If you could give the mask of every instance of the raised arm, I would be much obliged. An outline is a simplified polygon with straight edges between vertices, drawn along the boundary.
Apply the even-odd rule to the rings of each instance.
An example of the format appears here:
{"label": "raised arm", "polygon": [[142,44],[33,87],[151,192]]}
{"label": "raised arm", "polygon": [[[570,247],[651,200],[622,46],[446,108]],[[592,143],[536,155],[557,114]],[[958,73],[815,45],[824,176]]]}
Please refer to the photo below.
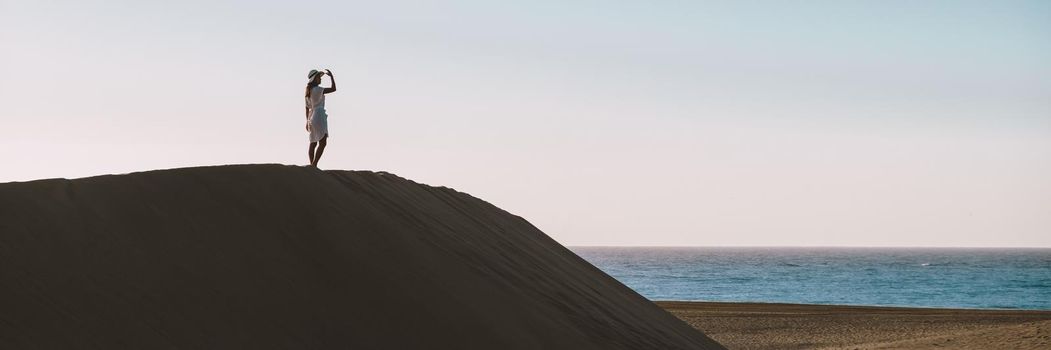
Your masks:
{"label": "raised arm", "polygon": [[326,74],[328,74],[330,78],[331,83],[331,87],[329,88],[325,88],[323,91],[324,94],[326,94],[337,91],[336,83],[334,79],[334,77],[330,70],[326,69]]}

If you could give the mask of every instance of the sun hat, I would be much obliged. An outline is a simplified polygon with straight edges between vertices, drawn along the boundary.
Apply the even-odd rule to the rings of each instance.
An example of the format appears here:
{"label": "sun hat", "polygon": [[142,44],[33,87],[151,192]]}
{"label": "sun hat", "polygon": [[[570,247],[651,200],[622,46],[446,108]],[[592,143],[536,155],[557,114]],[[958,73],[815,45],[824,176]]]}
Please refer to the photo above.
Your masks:
{"label": "sun hat", "polygon": [[312,69],[308,74],[308,80],[312,80],[316,74],[321,73],[322,73],[321,71],[314,69]]}

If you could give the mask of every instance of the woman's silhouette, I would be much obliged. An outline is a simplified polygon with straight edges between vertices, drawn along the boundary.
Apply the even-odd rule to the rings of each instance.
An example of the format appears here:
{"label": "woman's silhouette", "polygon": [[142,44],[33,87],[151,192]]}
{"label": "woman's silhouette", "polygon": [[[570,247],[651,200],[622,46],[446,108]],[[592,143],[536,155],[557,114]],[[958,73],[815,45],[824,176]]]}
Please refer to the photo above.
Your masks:
{"label": "woman's silhouette", "polygon": [[[327,68],[324,72],[316,70],[311,70],[308,74],[309,81],[306,87],[305,97],[306,107],[306,129],[309,133],[309,144],[308,155],[311,165],[316,167],[322,155],[327,144],[328,133],[327,120],[327,115],[324,107],[325,103],[325,96],[323,95],[336,91],[336,83],[332,74]],[[330,77],[331,87],[323,89],[320,85],[322,76],[326,74]]]}

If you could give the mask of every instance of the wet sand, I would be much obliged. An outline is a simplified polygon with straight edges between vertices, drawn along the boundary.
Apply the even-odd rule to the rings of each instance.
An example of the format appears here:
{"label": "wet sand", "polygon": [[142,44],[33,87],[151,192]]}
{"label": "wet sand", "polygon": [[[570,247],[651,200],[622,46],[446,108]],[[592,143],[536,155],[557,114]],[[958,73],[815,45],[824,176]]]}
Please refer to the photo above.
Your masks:
{"label": "wet sand", "polygon": [[1051,311],[943,309],[750,303],[656,302],[662,307],[730,349],[1051,349]]}

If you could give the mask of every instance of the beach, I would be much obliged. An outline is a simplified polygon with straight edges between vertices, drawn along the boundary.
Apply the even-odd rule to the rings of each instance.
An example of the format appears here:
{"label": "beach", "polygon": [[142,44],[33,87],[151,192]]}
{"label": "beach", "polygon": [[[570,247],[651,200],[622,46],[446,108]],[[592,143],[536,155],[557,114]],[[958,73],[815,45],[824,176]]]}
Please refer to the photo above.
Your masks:
{"label": "beach", "polygon": [[[524,219],[469,194],[446,187],[426,185],[382,171],[324,171],[310,167],[259,164],[173,169],[75,179],[52,179],[0,184],[0,259],[0,348],[143,348],[604,349],[1051,349],[1051,311],[1021,311],[1027,309],[878,307],[801,304],[653,301],[664,295],[702,290],[711,295],[732,290],[754,293],[770,290],[818,298],[884,294],[919,303],[948,302],[981,305],[1040,305],[1045,299],[1045,251],[909,251],[660,249],[614,248],[569,250]],[[989,289],[998,278],[1027,282]],[[980,297],[954,299],[955,291],[971,291]],[[897,269],[895,278],[876,278],[888,271]],[[819,279],[827,273],[841,278]]]}
{"label": "beach", "polygon": [[1051,348],[1051,311],[914,308],[784,304],[657,301],[658,305],[730,349],[1046,349]]}

